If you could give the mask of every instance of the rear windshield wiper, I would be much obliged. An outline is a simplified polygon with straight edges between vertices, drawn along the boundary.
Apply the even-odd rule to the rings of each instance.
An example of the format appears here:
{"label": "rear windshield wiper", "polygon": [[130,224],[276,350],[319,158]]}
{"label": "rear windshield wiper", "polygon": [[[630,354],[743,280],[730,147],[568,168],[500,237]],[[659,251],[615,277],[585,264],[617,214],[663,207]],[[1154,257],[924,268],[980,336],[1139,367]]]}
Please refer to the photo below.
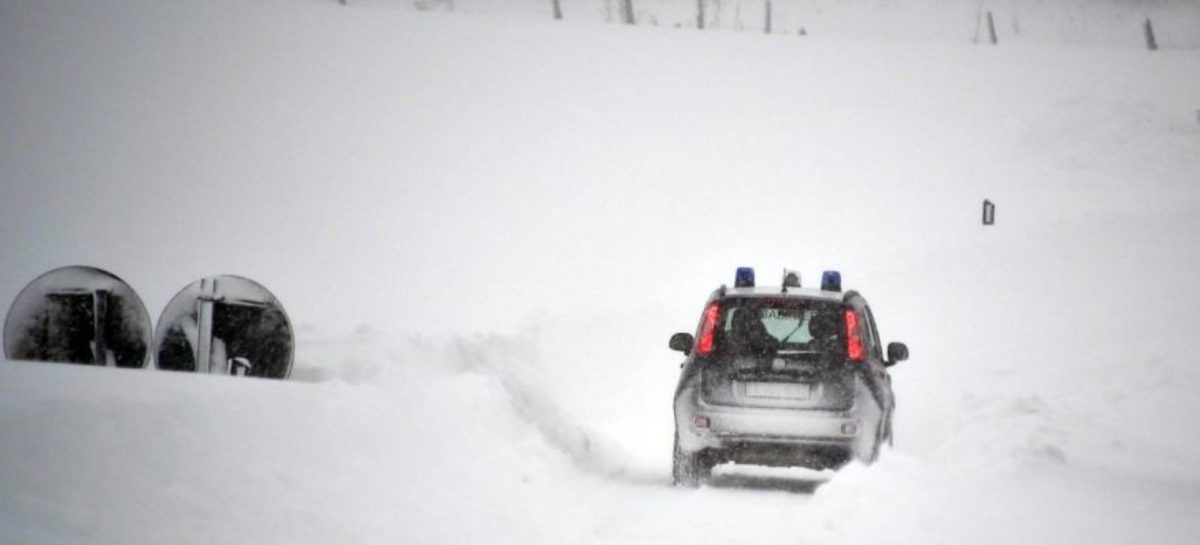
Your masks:
{"label": "rear windshield wiper", "polygon": [[804,320],[800,320],[799,324],[790,332],[779,340],[781,345],[788,342],[789,338],[796,333],[804,326],[805,322]]}

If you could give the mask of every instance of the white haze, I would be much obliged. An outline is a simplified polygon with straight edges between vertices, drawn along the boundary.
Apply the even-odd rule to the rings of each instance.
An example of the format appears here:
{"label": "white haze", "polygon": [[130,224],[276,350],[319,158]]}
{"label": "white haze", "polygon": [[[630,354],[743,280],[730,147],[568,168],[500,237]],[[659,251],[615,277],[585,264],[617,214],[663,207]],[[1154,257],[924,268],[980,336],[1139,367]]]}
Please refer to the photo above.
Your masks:
{"label": "white haze", "polygon": [[[1190,437],[1200,378],[1190,340],[1200,327],[1200,185],[1200,57],[1187,30],[1174,30],[1196,10],[1192,3],[1151,2],[1163,50],[1145,52],[1132,3],[1100,2],[1076,15],[1094,28],[1132,28],[1133,38],[1083,39],[1069,32],[1001,36],[1000,46],[971,44],[976,6],[938,11],[939,2],[830,4],[807,35],[663,28],[620,27],[595,16],[556,24],[529,5],[483,13],[424,13],[379,2],[118,1],[5,2],[0,7],[0,302],[47,269],[76,262],[110,269],[137,289],[154,319],[176,291],[202,276],[232,272],[259,280],[280,298],[299,330],[295,378],[290,383],[14,362],[0,362],[0,543],[625,543],[744,542],[769,543],[1193,543],[1200,539],[1200,449]],[[898,399],[895,446],[878,465],[823,473],[722,468],[715,485],[691,492],[669,488],[670,400],[681,357],[665,348],[670,333],[694,329],[704,297],[742,265],[757,266],[762,283],[795,266],[809,282],[830,267],[870,299],[885,341],[907,341],[914,357],[892,370]],[[905,37],[868,31],[890,14],[956,30]],[[997,226],[979,225],[984,198],[997,202]],[[1038,2],[1017,5],[1033,30]]]}

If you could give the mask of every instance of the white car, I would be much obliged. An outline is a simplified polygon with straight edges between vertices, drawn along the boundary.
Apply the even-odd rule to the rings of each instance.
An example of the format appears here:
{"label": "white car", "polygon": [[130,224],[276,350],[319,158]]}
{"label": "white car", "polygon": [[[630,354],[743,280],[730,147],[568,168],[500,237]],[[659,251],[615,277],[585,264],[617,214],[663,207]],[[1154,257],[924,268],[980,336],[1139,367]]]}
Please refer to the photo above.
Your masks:
{"label": "white car", "polygon": [[755,287],[753,268],[739,268],[734,289],[722,286],[713,292],[705,306],[696,335],[680,332],[671,337],[669,347],[687,354],[674,399],[676,427],[672,477],[677,485],[695,486],[710,476],[713,467],[721,463],[836,468],[855,458],[867,464],[875,460],[882,445],[891,442],[894,400],[888,368],[909,356],[904,343],[890,343],[884,356],[872,313],[865,299],[855,291],[842,292],[837,271],[825,271],[820,289],[801,288],[799,274],[786,272],[780,286]]}

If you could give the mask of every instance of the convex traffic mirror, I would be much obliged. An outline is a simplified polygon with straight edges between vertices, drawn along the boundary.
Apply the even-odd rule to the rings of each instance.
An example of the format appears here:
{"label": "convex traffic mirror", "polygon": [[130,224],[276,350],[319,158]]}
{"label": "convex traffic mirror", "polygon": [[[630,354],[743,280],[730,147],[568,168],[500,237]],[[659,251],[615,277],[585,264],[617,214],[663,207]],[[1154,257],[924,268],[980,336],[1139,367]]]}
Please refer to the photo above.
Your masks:
{"label": "convex traffic mirror", "polygon": [[52,270],[36,278],[22,290],[9,308],[4,325],[4,351],[8,359],[72,363],[135,368],[147,366],[150,354],[151,322],[145,306],[132,288],[114,274],[98,268],[82,266],[70,266]]}
{"label": "convex traffic mirror", "polygon": [[282,306],[268,290],[252,280],[231,275],[204,278],[185,287],[169,302],[159,319],[154,335],[156,364],[158,369],[216,374],[254,376],[268,378],[287,378],[292,366],[294,347],[292,327]]}

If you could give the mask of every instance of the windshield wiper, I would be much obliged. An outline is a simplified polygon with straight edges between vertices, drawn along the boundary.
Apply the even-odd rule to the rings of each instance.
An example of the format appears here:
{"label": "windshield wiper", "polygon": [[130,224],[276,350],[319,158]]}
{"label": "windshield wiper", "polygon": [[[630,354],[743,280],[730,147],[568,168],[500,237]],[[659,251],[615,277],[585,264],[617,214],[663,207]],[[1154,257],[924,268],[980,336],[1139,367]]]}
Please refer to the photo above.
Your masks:
{"label": "windshield wiper", "polygon": [[790,337],[800,330],[804,325],[804,320],[800,320],[799,324],[790,332],[784,337],[780,339],[781,345],[789,341]]}

